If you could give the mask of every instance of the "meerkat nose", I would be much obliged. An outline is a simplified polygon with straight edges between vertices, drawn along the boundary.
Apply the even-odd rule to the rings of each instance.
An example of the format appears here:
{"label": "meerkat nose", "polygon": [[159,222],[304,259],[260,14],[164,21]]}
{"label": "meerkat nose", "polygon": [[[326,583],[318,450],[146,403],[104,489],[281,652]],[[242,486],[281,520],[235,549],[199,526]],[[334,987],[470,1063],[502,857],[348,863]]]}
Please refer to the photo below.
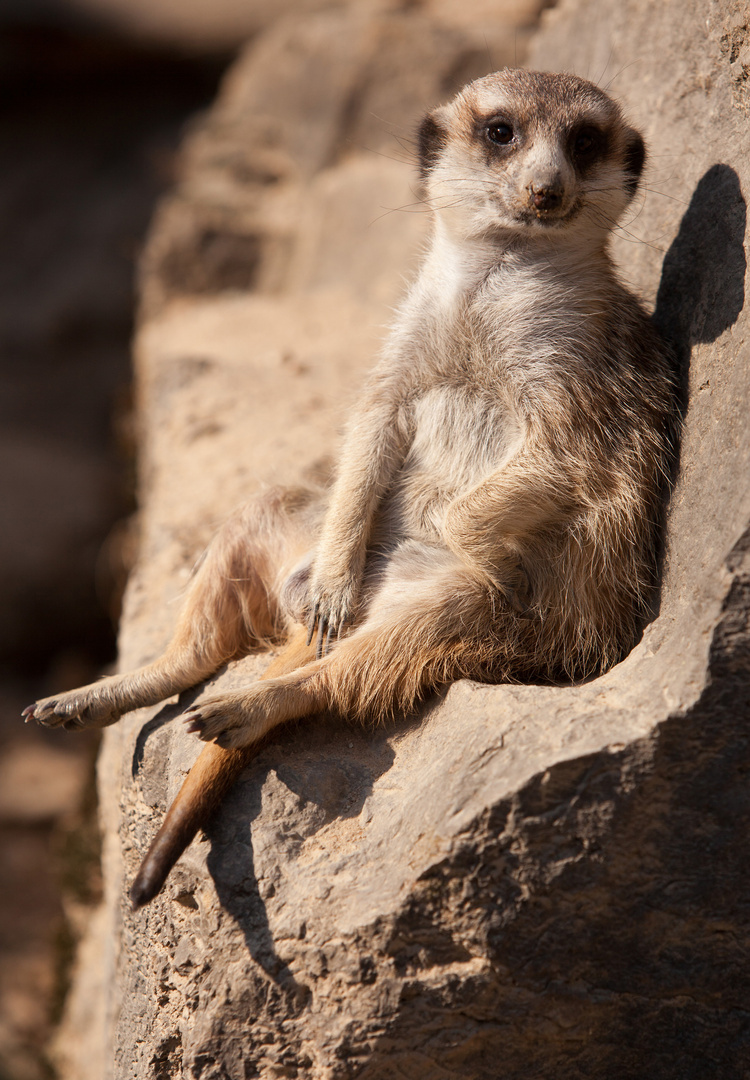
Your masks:
{"label": "meerkat nose", "polygon": [[559,209],[562,203],[563,192],[561,188],[550,186],[536,186],[532,183],[529,187],[529,199],[534,209],[540,211],[546,211]]}

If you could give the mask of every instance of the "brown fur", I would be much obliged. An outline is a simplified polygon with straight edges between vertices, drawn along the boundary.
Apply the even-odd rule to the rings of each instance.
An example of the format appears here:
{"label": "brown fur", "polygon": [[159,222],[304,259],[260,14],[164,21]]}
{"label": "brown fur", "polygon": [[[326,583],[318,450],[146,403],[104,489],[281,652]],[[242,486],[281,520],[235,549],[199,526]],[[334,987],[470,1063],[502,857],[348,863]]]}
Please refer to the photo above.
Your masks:
{"label": "brown fur", "polygon": [[[112,723],[121,713],[186,689],[260,643],[293,636],[288,650],[258,684],[197,702],[185,715],[190,728],[209,743],[170,812],[133,888],[134,903],[145,903],[161,886],[169,869],[259,742],[280,723],[326,710],[369,721],[409,710],[429,691],[460,677],[501,680],[580,678],[597,674],[619,661],[635,643],[655,589],[659,525],[677,422],[670,359],[637,301],[616,279],[607,250],[608,236],[633,196],[644,154],[642,141],[607,95],[576,78],[506,70],[470,85],[449,105],[434,111],[421,128],[424,196],[436,219],[432,246],[351,422],[330,499],[311,492],[269,492],[234,516],[216,539],[197,574],[172,644],[154,665],[30,706],[26,717],[69,727]],[[317,648],[300,643],[300,626],[306,621]]]}

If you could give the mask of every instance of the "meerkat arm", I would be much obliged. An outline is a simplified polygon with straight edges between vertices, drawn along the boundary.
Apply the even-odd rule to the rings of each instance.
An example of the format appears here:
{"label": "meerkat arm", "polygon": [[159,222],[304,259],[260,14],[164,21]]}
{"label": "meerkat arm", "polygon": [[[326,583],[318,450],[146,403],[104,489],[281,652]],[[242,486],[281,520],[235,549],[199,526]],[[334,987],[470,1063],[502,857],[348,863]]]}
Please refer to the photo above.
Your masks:
{"label": "meerkat arm", "polygon": [[402,389],[384,380],[373,384],[348,429],[338,476],[323,526],[313,570],[310,589],[311,610],[308,625],[308,635],[310,642],[317,628],[317,656],[323,655],[331,639],[340,635],[345,624],[354,617],[359,597],[367,546],[378,505],[404,460],[409,446],[409,427]]}

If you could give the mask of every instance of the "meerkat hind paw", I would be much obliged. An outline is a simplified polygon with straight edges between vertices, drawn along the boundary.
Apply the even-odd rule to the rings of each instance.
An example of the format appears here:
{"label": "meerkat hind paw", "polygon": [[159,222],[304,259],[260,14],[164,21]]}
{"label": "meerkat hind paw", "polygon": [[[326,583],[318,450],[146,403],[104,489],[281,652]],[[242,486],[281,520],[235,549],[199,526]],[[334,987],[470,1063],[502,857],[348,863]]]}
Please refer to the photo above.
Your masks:
{"label": "meerkat hind paw", "polygon": [[88,694],[77,692],[48,699],[44,699],[25,708],[22,713],[25,723],[33,720],[45,727],[62,727],[67,730],[77,730],[88,727],[104,727],[117,721],[121,714],[111,703],[99,700]]}
{"label": "meerkat hind paw", "polygon": [[181,719],[189,732],[195,734],[203,741],[213,741],[229,730],[240,729],[244,726],[242,718],[237,715],[237,707],[219,698],[205,701],[186,712]]}

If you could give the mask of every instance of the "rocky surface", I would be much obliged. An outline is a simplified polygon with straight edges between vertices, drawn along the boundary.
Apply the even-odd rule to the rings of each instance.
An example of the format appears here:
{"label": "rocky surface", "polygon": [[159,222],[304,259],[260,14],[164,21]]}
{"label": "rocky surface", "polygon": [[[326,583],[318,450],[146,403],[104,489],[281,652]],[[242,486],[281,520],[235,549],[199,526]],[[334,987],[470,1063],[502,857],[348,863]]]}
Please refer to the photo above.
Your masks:
{"label": "rocky surface", "polygon": [[[190,699],[130,716],[107,731],[99,764],[106,897],[83,944],[57,1055],[62,1077],[79,1080],[277,1077],[336,1080],[569,1078],[739,1080],[750,1068],[746,859],[750,618],[750,497],[743,190],[748,190],[748,20],[733,0],[679,2],[565,0],[546,20],[532,50],[534,66],[577,70],[612,88],[647,135],[653,153],[643,198],[618,234],[617,255],[627,278],[656,304],[656,320],[677,341],[689,397],[679,479],[672,502],[660,611],[635,651],[605,677],[576,687],[454,685],[418,717],[369,733],[319,717],[278,734],[248,769],[211,827],[181,860],[162,898],[134,916],[126,907],[126,888],[164,810],[197,752],[195,741],[168,723]],[[514,60],[500,41],[484,44],[413,11],[369,17],[331,12],[277,25],[257,39],[235,67],[208,122],[186,145],[181,182],[154,227],[145,263],[143,320],[136,355],[141,439],[141,555],[127,594],[121,640],[123,668],[150,657],[166,642],[190,565],[222,515],[259,485],[327,471],[342,418],[416,252],[426,219],[414,202],[410,137],[417,114],[486,65],[487,44],[497,64]],[[213,682],[225,688],[258,674],[265,660],[258,655],[232,665]]]}

